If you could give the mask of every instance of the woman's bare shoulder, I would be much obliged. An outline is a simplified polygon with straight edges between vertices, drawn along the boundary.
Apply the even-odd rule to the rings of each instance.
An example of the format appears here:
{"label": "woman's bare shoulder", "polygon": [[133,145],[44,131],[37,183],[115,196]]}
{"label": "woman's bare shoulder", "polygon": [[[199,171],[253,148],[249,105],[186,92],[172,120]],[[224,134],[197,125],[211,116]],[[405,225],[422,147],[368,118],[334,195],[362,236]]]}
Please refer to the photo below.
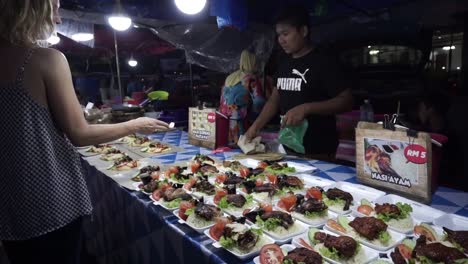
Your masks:
{"label": "woman's bare shoulder", "polygon": [[68,66],[67,60],[63,53],[55,49],[49,48],[37,48],[34,54],[34,56],[31,62],[35,64],[40,68],[43,73],[53,72],[57,73],[57,71],[62,71],[68,69],[63,66]]}

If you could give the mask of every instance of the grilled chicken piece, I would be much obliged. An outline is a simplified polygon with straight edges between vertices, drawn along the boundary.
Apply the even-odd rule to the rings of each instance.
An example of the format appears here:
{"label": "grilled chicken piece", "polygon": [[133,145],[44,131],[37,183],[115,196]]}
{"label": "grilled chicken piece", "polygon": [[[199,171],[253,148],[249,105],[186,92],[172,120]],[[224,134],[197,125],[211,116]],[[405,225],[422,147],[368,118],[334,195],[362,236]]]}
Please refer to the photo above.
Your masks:
{"label": "grilled chicken piece", "polygon": [[198,204],[195,209],[195,214],[208,221],[210,221],[217,217],[221,216],[221,210],[218,208],[216,206],[203,203],[198,203]]}
{"label": "grilled chicken piece", "polygon": [[149,183],[143,186],[143,190],[148,193],[152,193],[154,191],[158,188],[159,182],[157,181],[150,181]]}
{"label": "grilled chicken piece", "polygon": [[372,217],[357,217],[348,224],[355,229],[357,233],[358,233],[362,236],[370,240],[373,240],[378,238],[380,232],[388,230],[387,229],[387,224],[385,224],[382,220]]}
{"label": "grilled chicken piece", "polygon": [[401,254],[398,248],[399,247],[395,247],[394,252],[390,253],[390,256],[394,264],[407,264],[406,260],[405,259]]}
{"label": "grilled chicken piece", "polygon": [[198,154],[194,156],[192,160],[198,162],[200,164],[207,164],[205,163],[213,164],[215,163],[213,159],[208,156],[202,154]]}
{"label": "grilled chicken piece", "polygon": [[298,177],[294,176],[289,176],[282,174],[281,174],[277,176],[277,184],[280,189],[283,189],[284,187],[303,188],[304,184],[303,183]]}
{"label": "grilled chicken piece", "polygon": [[346,258],[350,258],[351,257],[356,253],[357,245],[358,245],[356,241],[352,238],[347,236],[340,236],[338,237],[326,234],[322,232],[319,232],[315,233],[314,238],[322,243],[324,243],[325,247],[329,248],[333,248],[337,250],[340,255]]}
{"label": "grilled chicken piece", "polygon": [[264,172],[264,169],[262,168],[256,168],[252,170],[251,171],[251,175],[254,175],[255,176],[260,174]]}
{"label": "grilled chicken piece", "polygon": [[454,231],[444,227],[443,229],[447,234],[447,238],[450,242],[459,244],[464,250],[465,253],[468,254],[468,231]]}
{"label": "grilled chicken piece", "polygon": [[281,221],[280,225],[287,229],[292,225],[294,224],[294,220],[292,219],[291,215],[288,214],[280,211],[272,211],[270,212],[265,212],[261,215],[261,219],[264,221],[268,220],[270,218],[275,218],[281,220]]}
{"label": "grilled chicken piece", "polygon": [[330,188],[332,189],[328,189],[325,194],[329,199],[333,200],[337,199],[341,199],[345,201],[345,205],[343,209],[344,210],[349,210],[349,208],[353,200],[353,198],[351,194],[347,192],[345,192],[337,188]]}
{"label": "grilled chicken piece", "polygon": [[413,251],[412,256],[413,258],[417,258],[419,256],[423,256],[437,263],[441,262],[450,264],[455,262],[455,260],[467,258],[462,252],[455,248],[448,247],[438,242],[434,243],[426,244],[426,238],[423,234],[416,240],[416,246]]}
{"label": "grilled chicken piece", "polygon": [[287,164],[288,163],[281,164],[277,162],[273,162],[273,163],[269,165],[269,168],[275,170],[281,170],[288,167]]}
{"label": "grilled chicken piece", "polygon": [[383,204],[376,204],[375,206],[375,210],[377,214],[390,214],[395,215],[397,216],[401,214],[401,212],[399,208],[395,205],[393,204],[385,203]]}
{"label": "grilled chicken piece", "polygon": [[260,208],[249,212],[243,215],[251,222],[254,223],[256,222],[256,217],[259,216],[260,216],[265,213],[264,209]]}
{"label": "grilled chicken piece", "polygon": [[[223,234],[223,236],[229,238],[233,238],[234,241],[236,241],[237,246],[240,249],[247,251],[251,250],[256,244],[259,240],[259,236],[248,229],[245,225],[237,223],[233,223],[231,224],[227,224],[224,229]],[[235,238],[237,235],[237,239]]]}
{"label": "grilled chicken piece", "polygon": [[323,262],[322,256],[316,252],[310,250],[305,248],[295,248],[294,250],[290,251],[286,257],[283,259],[293,261],[293,263],[316,264],[322,264]]}
{"label": "grilled chicken piece", "polygon": [[203,164],[199,169],[199,171],[203,173],[204,174],[211,173],[215,173],[219,172],[217,168],[215,166],[208,164]]}
{"label": "grilled chicken piece", "polygon": [[175,189],[170,188],[165,191],[164,192],[163,197],[165,201],[169,202],[174,200],[180,198],[187,201],[192,199],[193,198],[182,189],[183,188]]}
{"label": "grilled chicken piece", "polygon": [[239,177],[232,173],[227,172],[226,175],[229,177],[223,182],[225,185],[232,184],[239,184],[243,182],[244,180],[243,178]]}
{"label": "grilled chicken piece", "polygon": [[304,200],[296,207],[295,211],[299,213],[304,214],[307,212],[321,212],[327,209],[328,208],[324,203],[323,201],[312,198],[307,199],[309,200]]}
{"label": "grilled chicken piece", "polygon": [[267,183],[260,186],[257,186],[254,188],[254,192],[258,193],[263,192],[269,192],[276,191],[276,186],[270,183]]}
{"label": "grilled chicken piece", "polygon": [[160,171],[160,167],[158,166],[153,166],[149,165],[147,166],[146,166],[140,169],[140,174],[145,173],[150,173],[156,171]]}
{"label": "grilled chicken piece", "polygon": [[242,208],[245,204],[247,202],[245,197],[239,194],[228,194],[226,197],[227,202],[233,204],[235,207]]}
{"label": "grilled chicken piece", "polygon": [[193,186],[197,191],[202,192],[209,195],[214,195],[215,193],[215,188],[208,180],[201,178],[200,177],[196,184]]}

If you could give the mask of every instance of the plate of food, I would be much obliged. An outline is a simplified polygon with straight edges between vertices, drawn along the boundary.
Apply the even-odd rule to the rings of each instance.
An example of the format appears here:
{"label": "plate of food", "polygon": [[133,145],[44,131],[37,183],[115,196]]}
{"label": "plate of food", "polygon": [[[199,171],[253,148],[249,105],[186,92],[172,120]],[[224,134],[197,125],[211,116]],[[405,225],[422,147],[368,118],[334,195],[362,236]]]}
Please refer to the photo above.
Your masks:
{"label": "plate of food", "polygon": [[170,145],[159,142],[152,142],[147,146],[145,146],[140,149],[141,152],[151,154],[161,154],[166,153],[171,151],[172,149]]}
{"label": "plate of food", "polygon": [[362,217],[365,216],[370,216],[375,217],[384,221],[388,226],[391,229],[401,233],[406,234],[413,232],[413,228],[416,223],[412,216],[413,209],[410,204],[399,202],[394,203],[390,203],[384,202],[385,203],[375,202],[374,204],[363,198],[359,206],[352,206],[353,215]]}
{"label": "plate of food", "polygon": [[131,176],[131,180],[137,182],[142,182],[146,184],[152,179],[159,179],[161,170],[159,166],[155,165],[148,165],[140,168],[137,173],[135,173]]}
{"label": "plate of food", "polygon": [[289,264],[301,263],[314,264],[319,264],[323,263],[323,258],[316,252],[310,249],[302,247],[297,247],[291,244],[287,244],[280,246],[273,244],[268,244],[263,246],[258,256],[253,259],[255,264],[268,264],[275,263],[282,264],[280,263]]}
{"label": "plate of food", "polygon": [[198,199],[202,197],[213,197],[216,193],[216,188],[214,184],[210,183],[210,182],[206,176],[197,176],[191,178],[188,183],[184,184],[183,188],[187,190],[188,194],[189,193]]}
{"label": "plate of food", "polygon": [[101,160],[106,161],[114,161],[123,158],[126,154],[121,151],[121,150],[115,148],[111,148],[107,153],[101,155],[100,158]]}
{"label": "plate of food", "polygon": [[114,150],[116,148],[109,144],[99,144],[97,145],[96,145],[84,148],[79,151],[83,156],[92,156],[102,154],[106,154]]}
{"label": "plate of food", "polygon": [[267,211],[263,208],[259,208],[245,213],[245,217],[252,223],[257,227],[261,229],[278,243],[286,243],[292,239],[292,237],[299,235],[307,230],[307,226],[303,223],[299,221],[295,221],[290,214],[282,211],[277,210]]}
{"label": "plate of food", "polygon": [[337,217],[337,214],[329,210],[328,211],[328,206],[326,206],[321,197],[321,191],[318,187],[309,188],[307,193],[305,196],[301,194],[288,194],[280,198],[280,199],[276,205],[276,207],[287,212],[291,213],[292,217],[305,223],[313,227],[320,227],[324,225],[328,219]]}
{"label": "plate of food", "polygon": [[430,263],[428,264],[437,263],[468,263],[468,256],[452,245],[444,242],[429,242],[424,235],[417,238],[402,240],[402,243],[398,244],[390,254],[393,263]]}
{"label": "plate of food", "polygon": [[423,235],[425,236],[428,242],[441,242],[447,245],[454,247],[458,249],[468,255],[468,225],[462,226],[456,226],[448,224],[446,225],[451,227],[441,226],[443,227],[431,225],[425,223],[421,223],[421,224],[414,227],[414,234],[416,238],[417,238]]}
{"label": "plate of food", "polygon": [[359,184],[355,184],[344,182],[337,182],[337,183],[324,187],[325,191],[323,195],[323,199],[325,203],[329,208],[331,210],[339,214],[349,214],[351,211],[351,206],[356,202],[366,199],[370,201],[373,201],[385,195],[385,192]]}
{"label": "plate of food", "polygon": [[153,192],[152,197],[155,201],[154,202],[155,205],[159,205],[163,208],[170,211],[176,210],[181,205],[179,204],[183,201],[189,201],[193,199],[193,198],[190,194],[186,193],[184,189],[180,188],[176,188],[170,187],[160,192],[158,196],[156,196],[156,198],[160,198],[155,200],[155,192]]}
{"label": "plate of food", "polygon": [[[261,248],[265,245],[274,243],[273,239],[264,234],[263,234],[262,230],[251,227],[247,225],[234,222],[232,223],[226,224],[223,228],[222,236],[220,236],[219,241],[213,243],[214,248],[223,248],[225,249],[240,259],[244,260],[252,257],[259,254]],[[214,239],[207,230],[206,229],[205,234],[211,238]]]}
{"label": "plate of food", "polygon": [[325,225],[324,229],[338,234],[350,236],[367,246],[382,252],[388,251],[402,241],[406,235],[387,229],[388,225],[383,221],[374,217],[355,217],[339,215],[337,220],[329,219]]}
{"label": "plate of food", "polygon": [[361,244],[353,238],[349,236],[343,235],[338,236],[331,232],[326,230],[319,230],[315,228],[310,228],[308,232],[296,237],[292,239],[292,244],[298,247],[311,247],[324,258],[327,262],[335,264],[365,264],[371,262],[379,257],[379,252],[371,248]]}
{"label": "plate of food", "polygon": [[296,173],[312,172],[317,169],[311,165],[294,162],[282,162],[260,161],[253,159],[244,159],[238,161],[246,167],[251,168],[263,168],[267,172],[273,174],[288,174],[288,175]]}
{"label": "plate of food", "polygon": [[427,223],[431,223],[437,218],[446,214],[441,211],[431,207],[411,200],[397,195],[392,194],[388,194],[379,198],[375,200],[375,203],[379,203],[381,204],[385,203],[394,204],[398,203],[407,204],[412,207],[412,212],[411,214],[414,219],[418,221]]}
{"label": "plate of food", "polygon": [[204,230],[213,226],[218,218],[222,216],[222,212],[220,209],[213,205],[205,203],[202,198],[201,200],[182,201],[180,204],[178,209],[173,212],[174,215],[179,218],[179,223],[188,225],[190,227],[200,233],[203,233]]}
{"label": "plate of food", "polygon": [[231,192],[231,195],[225,189],[221,189],[217,191],[217,192],[213,200],[214,203],[226,213],[232,215],[236,217],[240,217],[245,210],[254,208],[256,205],[253,199],[252,195],[246,195],[239,193]]}
{"label": "plate of food", "polygon": [[114,161],[114,163],[108,167],[107,166],[107,170],[112,171],[128,171],[136,168],[142,164],[137,160],[135,160],[131,157],[127,155],[124,156]]}

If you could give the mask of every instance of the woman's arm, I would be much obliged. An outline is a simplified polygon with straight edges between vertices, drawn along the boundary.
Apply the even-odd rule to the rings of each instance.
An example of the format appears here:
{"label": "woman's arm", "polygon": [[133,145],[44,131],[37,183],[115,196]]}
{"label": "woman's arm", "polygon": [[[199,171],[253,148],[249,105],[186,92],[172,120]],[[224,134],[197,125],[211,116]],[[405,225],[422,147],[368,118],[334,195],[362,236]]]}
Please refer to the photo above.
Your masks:
{"label": "woman's arm", "polygon": [[168,128],[168,124],[161,121],[149,118],[140,118],[126,122],[117,124],[101,125],[89,125],[85,119],[83,113],[76,96],[73,87],[70,69],[67,61],[65,57],[61,52],[51,49],[40,49],[38,52],[41,62],[41,74],[42,74],[47,97],[48,105],[55,121],[58,125],[71,141],[75,145],[79,146],[92,145],[111,141],[132,133],[151,133],[158,129],[163,129]]}

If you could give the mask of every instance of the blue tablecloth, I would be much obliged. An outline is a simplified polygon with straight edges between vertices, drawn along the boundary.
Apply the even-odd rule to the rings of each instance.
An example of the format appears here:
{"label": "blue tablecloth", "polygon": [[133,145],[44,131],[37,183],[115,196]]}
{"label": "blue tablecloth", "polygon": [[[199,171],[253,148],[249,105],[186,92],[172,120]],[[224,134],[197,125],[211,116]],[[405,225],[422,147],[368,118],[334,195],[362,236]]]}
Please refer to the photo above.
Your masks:
{"label": "blue tablecloth", "polygon": [[[99,263],[110,263],[114,264],[127,263],[136,263],[140,264],[151,263],[243,263],[224,249],[214,248],[210,239],[204,235],[196,232],[187,226],[178,222],[178,218],[162,208],[154,205],[146,195],[120,187],[117,183],[83,160],[83,165],[87,171],[87,180],[94,207],[94,212],[91,220],[86,226],[87,247],[92,254],[97,256]],[[152,157],[164,164],[173,164],[174,162],[188,160],[194,155],[200,153],[214,156],[222,160],[227,159],[240,151],[232,151],[211,155],[211,150],[188,144],[188,136],[186,132],[178,131],[172,132],[155,134],[149,137],[186,149],[182,152]],[[446,188],[440,187],[433,196],[431,207],[445,212],[468,216],[468,193]],[[314,175],[333,180],[356,183],[356,173],[354,168],[318,161],[295,160],[295,162],[308,163],[318,168]],[[245,262],[252,262],[251,258]]]}

